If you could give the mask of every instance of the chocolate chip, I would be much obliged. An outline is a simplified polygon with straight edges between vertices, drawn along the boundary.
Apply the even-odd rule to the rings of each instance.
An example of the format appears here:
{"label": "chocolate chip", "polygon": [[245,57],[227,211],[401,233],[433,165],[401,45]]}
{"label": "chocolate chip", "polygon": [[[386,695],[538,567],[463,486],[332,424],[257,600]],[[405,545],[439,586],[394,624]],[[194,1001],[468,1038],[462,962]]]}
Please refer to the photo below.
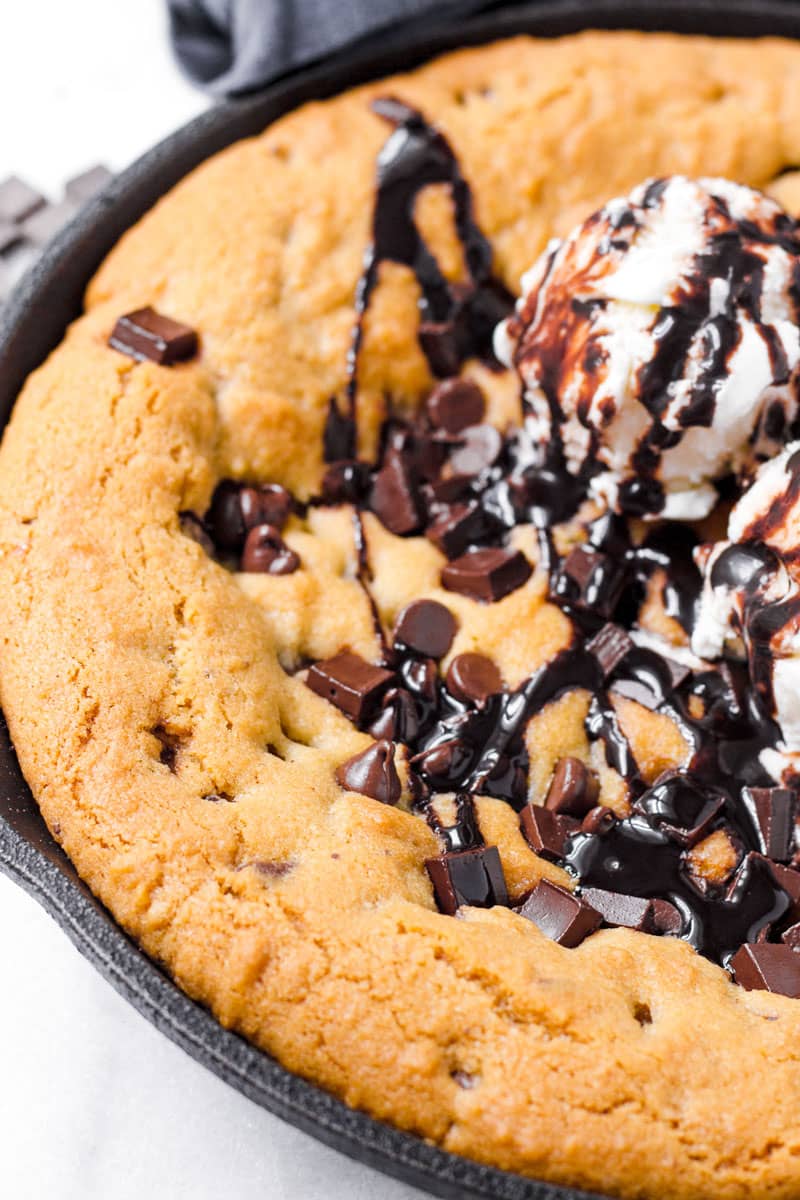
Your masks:
{"label": "chocolate chip", "polygon": [[106,186],[113,178],[112,172],[102,164],[96,164],[67,181],[64,188],[66,197],[79,204],[85,203]]}
{"label": "chocolate chip", "polygon": [[584,900],[600,913],[604,922],[609,925],[634,929],[651,933],[655,928],[651,900],[591,887],[583,888],[581,894]]}
{"label": "chocolate chip", "polygon": [[272,575],[284,575],[294,573],[301,565],[300,558],[284,541],[278,529],[274,526],[267,524],[260,524],[249,530],[242,553],[241,568],[244,572],[268,573]]}
{"label": "chocolate chip", "polygon": [[25,238],[39,246],[43,246],[57,234],[75,214],[76,206],[72,201],[64,200],[56,204],[46,204],[38,209],[21,223],[20,228]]}
{"label": "chocolate chip", "polygon": [[244,530],[247,531],[259,525],[268,524],[282,530],[292,509],[292,498],[286,489],[276,484],[265,484],[257,486],[243,486],[239,493],[239,504]]}
{"label": "chocolate chip", "polygon": [[574,604],[576,608],[592,611],[602,617],[610,617],[621,595],[626,579],[620,563],[586,545],[582,545],[573,548],[563,562],[561,575],[554,583],[554,598]]}
{"label": "chocolate chip", "polygon": [[487,537],[495,527],[479,503],[474,501],[469,503],[458,503],[442,509],[426,530],[426,535],[447,557],[452,559],[464,553],[468,546]]}
{"label": "chocolate chip", "polygon": [[450,469],[456,474],[477,475],[491,467],[499,458],[502,448],[502,437],[494,426],[486,424],[469,426],[459,434],[459,444],[451,454],[449,460]]}
{"label": "chocolate chip", "polygon": [[202,547],[208,556],[213,558],[215,553],[215,546],[205,527],[203,521],[194,513],[190,511],[183,511],[178,514],[180,530],[183,535],[192,539]]}
{"label": "chocolate chip", "polygon": [[419,731],[420,721],[416,702],[410,692],[403,688],[390,688],[385,694],[381,711],[369,728],[369,732],[377,739],[385,739],[402,742],[407,745],[415,740]]}
{"label": "chocolate chip", "polygon": [[197,352],[198,346],[197,334],[193,329],[158,313],[148,306],[118,318],[109,340],[109,346],[139,361],[149,360],[162,365],[169,365],[192,358]]}
{"label": "chocolate chip", "polygon": [[578,821],[568,816],[562,816],[539,805],[527,805],[522,811],[520,818],[521,830],[531,848],[543,857],[553,861],[563,859],[566,840],[580,829]]}
{"label": "chocolate chip", "polygon": [[479,386],[473,381],[456,377],[444,380],[436,386],[428,398],[426,406],[429,419],[434,426],[452,433],[457,433],[470,426],[478,425],[482,420],[485,412],[485,397]]}
{"label": "chocolate chip", "polygon": [[597,805],[599,793],[599,783],[595,774],[579,759],[567,755],[559,760],[550,783],[545,801],[545,807],[555,812],[581,818]]}
{"label": "chocolate chip", "polygon": [[446,686],[451,695],[458,700],[469,703],[482,703],[488,696],[503,691],[502,677],[495,663],[489,658],[478,653],[466,652],[453,658],[449,666],[446,677]]}
{"label": "chocolate chip", "polygon": [[370,507],[390,532],[399,535],[407,535],[419,529],[423,518],[422,502],[414,474],[406,457],[396,450],[389,450],[386,455],[381,469],[375,477],[370,498]]}
{"label": "chocolate chip", "polygon": [[673,840],[686,847],[692,847],[705,836],[724,807],[724,797],[714,789],[695,784],[684,772],[670,772],[663,776],[635,802],[634,809],[647,815],[651,824],[665,833]]}
{"label": "chocolate chip", "polygon": [[586,643],[586,649],[596,658],[605,679],[609,676],[622,662],[635,645],[627,633],[621,626],[611,623],[606,623],[597,634]]}
{"label": "chocolate chip", "polygon": [[417,772],[430,780],[432,784],[444,787],[451,782],[462,777],[471,764],[473,757],[473,751],[463,739],[456,737],[432,747],[413,757],[411,762]]}
{"label": "chocolate chip", "polygon": [[614,811],[607,806],[599,805],[590,809],[583,819],[580,826],[581,832],[601,836],[608,832],[618,819]]}
{"label": "chocolate chip", "polygon": [[517,911],[524,917],[535,923],[543,934],[565,947],[574,948],[599,927],[602,919],[600,914],[578,896],[545,880],[540,880],[524,903]]}
{"label": "chocolate chip", "polygon": [[779,787],[770,788],[744,787],[741,794],[743,805],[750,817],[762,852],[769,858],[781,862],[787,862],[791,857],[795,818],[797,807],[797,796],[791,789]]}
{"label": "chocolate chip", "polygon": [[456,619],[447,607],[437,601],[422,599],[408,604],[400,613],[395,624],[393,636],[393,643],[396,649],[404,649],[436,659],[443,657],[449,650],[458,627]]}
{"label": "chocolate chip", "polygon": [[424,659],[407,659],[400,665],[400,673],[401,677],[411,692],[431,702],[436,701],[438,688],[438,671],[435,660],[429,658]]}
{"label": "chocolate chip", "polygon": [[421,348],[427,359],[431,371],[438,379],[453,376],[458,372],[460,364],[460,355],[456,328],[454,322],[421,322],[418,331],[418,340]]}
{"label": "chocolate chip", "polygon": [[445,588],[481,601],[497,601],[527,582],[532,572],[531,566],[521,551],[501,548],[487,548],[468,552],[442,567],[441,582]]}
{"label": "chocolate chip", "polygon": [[369,469],[366,463],[355,460],[341,460],[331,464],[326,470],[322,480],[321,493],[323,501],[328,504],[359,503],[364,499],[369,483]]}
{"label": "chocolate chip", "polygon": [[15,176],[11,176],[0,182],[0,219],[17,225],[46,204],[46,198],[39,192]]}
{"label": "chocolate chip", "polygon": [[461,906],[468,905],[485,908],[508,903],[508,895],[500,858],[497,847],[489,846],[448,853],[426,860],[425,866],[434,888],[434,894],[440,911],[453,916]]}
{"label": "chocolate chip", "polygon": [[291,497],[287,490],[278,485],[249,486],[230,480],[224,480],[216,487],[206,519],[206,523],[217,546],[226,550],[237,551],[241,549],[248,531],[260,525],[270,525],[282,530],[291,509]]}
{"label": "chocolate chip", "polygon": [[391,672],[368,662],[353,652],[345,650],[333,657],[315,664],[309,669],[305,684],[313,691],[331,702],[355,722],[363,721],[372,714],[382,694],[393,680]]}
{"label": "chocolate chip", "polygon": [[367,796],[386,804],[395,805],[400,798],[402,790],[394,759],[394,747],[390,740],[379,740],[362,752],[350,758],[336,770],[336,779],[344,788]]}
{"label": "chocolate chip", "polygon": [[763,942],[743,944],[730,961],[730,965],[735,981],[746,990],[764,990],[794,998],[800,998],[800,956],[788,945]]}

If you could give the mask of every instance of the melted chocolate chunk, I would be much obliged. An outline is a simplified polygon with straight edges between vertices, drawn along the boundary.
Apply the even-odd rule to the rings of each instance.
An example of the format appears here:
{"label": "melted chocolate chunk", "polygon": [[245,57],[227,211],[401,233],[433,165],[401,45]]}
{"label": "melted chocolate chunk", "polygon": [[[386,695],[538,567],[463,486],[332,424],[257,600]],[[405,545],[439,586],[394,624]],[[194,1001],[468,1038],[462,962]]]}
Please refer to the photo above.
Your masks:
{"label": "melted chocolate chunk", "polygon": [[602,805],[598,805],[589,810],[580,823],[580,832],[594,834],[603,834],[608,832],[618,818],[616,813],[609,807]]}
{"label": "melted chocolate chunk", "polygon": [[611,675],[633,649],[634,644],[626,631],[619,626],[609,622],[592,638],[586,644],[586,648],[596,659],[604,677]]}
{"label": "melted chocolate chunk", "polygon": [[309,669],[306,681],[307,686],[317,694],[330,701],[355,722],[362,722],[370,716],[394,677],[390,671],[372,664],[350,651],[342,651],[334,657],[315,664]]}
{"label": "melted chocolate chunk", "polygon": [[562,574],[556,578],[553,593],[555,599],[605,618],[611,616],[622,593],[626,577],[615,559],[588,546],[582,545],[572,549],[562,564]]}
{"label": "melted chocolate chunk", "polygon": [[646,932],[655,932],[656,927],[652,900],[590,887],[582,890],[581,898],[600,914],[604,923],[611,926],[630,928]]}
{"label": "melted chocolate chunk", "polygon": [[447,589],[481,601],[490,602],[497,601],[527,582],[532,572],[532,568],[520,550],[488,548],[470,551],[444,566],[441,573],[442,586]]}
{"label": "melted chocolate chunk", "polygon": [[573,757],[563,757],[558,762],[549,786],[545,802],[546,808],[563,815],[583,817],[596,806],[599,793],[599,783],[597,778],[581,760]]}
{"label": "melted chocolate chunk", "polygon": [[456,378],[444,380],[436,386],[428,398],[426,406],[428,416],[433,426],[454,434],[472,426],[479,425],[485,414],[485,397],[479,386],[471,380]]}
{"label": "melted chocolate chunk", "polygon": [[566,843],[568,838],[579,831],[580,825],[578,821],[568,816],[563,816],[540,805],[531,804],[523,809],[520,818],[521,830],[531,848],[544,857],[552,861],[556,861],[564,857]]}
{"label": "melted chocolate chunk", "polygon": [[399,651],[407,650],[435,659],[441,659],[449,650],[458,628],[458,623],[449,609],[439,602],[431,600],[419,600],[411,603],[402,610],[397,619],[394,630],[393,639],[395,649]]}
{"label": "melted chocolate chunk", "polygon": [[786,862],[792,857],[797,803],[796,793],[786,788],[746,788],[742,789],[742,799],[744,807],[752,821],[760,849],[767,858],[780,862]]}
{"label": "melted chocolate chunk", "polygon": [[503,688],[502,678],[496,664],[486,656],[471,652],[467,652],[454,657],[448,669],[446,679],[447,690],[457,699],[469,703],[483,703],[491,694],[501,692]]}
{"label": "melted chocolate chunk", "polygon": [[388,805],[395,805],[400,798],[402,790],[394,759],[394,748],[391,741],[379,740],[362,752],[350,758],[336,770],[336,780],[346,789],[363,794]]}
{"label": "melted chocolate chunk", "polygon": [[456,558],[463,554],[469,546],[482,540],[491,530],[494,524],[489,515],[476,500],[469,503],[456,503],[442,508],[431,525],[426,530],[426,536],[450,559]]}
{"label": "melted chocolate chunk", "polygon": [[390,688],[384,695],[381,712],[369,727],[369,732],[377,739],[386,739],[412,745],[416,740],[420,726],[420,717],[417,704],[411,692],[402,688]]}
{"label": "melted chocolate chunk", "polygon": [[800,998],[800,956],[789,945],[762,943],[742,945],[732,959],[730,965],[736,982],[747,990],[764,990],[794,998]]}
{"label": "melted chocolate chunk", "polygon": [[601,925],[602,915],[580,897],[545,880],[541,880],[517,911],[524,917],[530,920],[549,938],[568,948],[575,948]]}
{"label": "melted chocolate chunk", "polygon": [[682,772],[673,772],[662,778],[635,802],[636,811],[646,815],[653,827],[662,831],[671,839],[686,847],[692,847],[709,832],[713,823],[723,809],[725,802],[724,794],[714,789],[700,787]]}
{"label": "melted chocolate chunk", "polygon": [[149,306],[123,316],[118,319],[109,338],[109,346],[139,361],[149,360],[162,365],[169,365],[190,359],[196,355],[198,347],[197,333],[191,328],[159,313]]}
{"label": "melted chocolate chunk", "polygon": [[399,535],[408,535],[418,530],[423,520],[422,498],[419,492],[418,481],[408,458],[396,450],[390,450],[384,459],[383,465],[375,478],[370,499],[370,507],[390,532]]}
{"label": "melted chocolate chunk", "polygon": [[462,906],[467,905],[484,908],[508,904],[508,894],[499,854],[495,846],[453,852],[449,851],[439,857],[426,860],[425,866],[434,888],[435,898],[441,911],[452,916]]}
{"label": "melted chocolate chunk", "polygon": [[300,558],[284,541],[278,529],[274,525],[262,524],[251,528],[247,535],[242,553],[241,568],[243,572],[257,572],[275,575],[284,575],[294,573],[301,565]]}

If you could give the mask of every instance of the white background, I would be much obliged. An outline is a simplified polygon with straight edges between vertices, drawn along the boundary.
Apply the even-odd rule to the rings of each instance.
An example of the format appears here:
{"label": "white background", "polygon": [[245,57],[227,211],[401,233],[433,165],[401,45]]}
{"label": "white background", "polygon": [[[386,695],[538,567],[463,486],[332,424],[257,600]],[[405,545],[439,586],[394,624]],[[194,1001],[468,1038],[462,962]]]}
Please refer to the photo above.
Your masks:
{"label": "white background", "polygon": [[[269,1116],[193,1062],[128,1007],[79,955],[43,911],[0,875],[0,1195],[11,1200],[297,1200],[411,1200],[421,1194],[346,1159]],[[161,0],[0,0],[0,178],[16,172],[57,199],[64,179],[101,159],[116,170],[203,108],[207,101],[180,78],[167,49]]]}

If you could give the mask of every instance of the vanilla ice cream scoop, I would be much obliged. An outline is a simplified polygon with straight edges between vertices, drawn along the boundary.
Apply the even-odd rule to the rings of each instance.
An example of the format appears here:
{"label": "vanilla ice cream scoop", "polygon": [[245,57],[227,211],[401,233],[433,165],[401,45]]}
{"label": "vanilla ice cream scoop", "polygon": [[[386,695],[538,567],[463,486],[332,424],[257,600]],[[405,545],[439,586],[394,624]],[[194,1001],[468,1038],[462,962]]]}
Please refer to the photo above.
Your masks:
{"label": "vanilla ice cream scoop", "polygon": [[[788,445],[778,456],[761,466],[754,480],[730,513],[727,541],[703,547],[696,553],[705,577],[692,643],[693,651],[704,659],[715,659],[725,651],[747,658],[751,680],[766,709],[780,725],[784,750],[791,755],[800,754],[800,440]],[[775,758],[766,766],[780,778],[781,764]]]}
{"label": "vanilla ice cream scoop", "polygon": [[705,517],[718,499],[713,480],[748,467],[780,450],[798,413],[796,370],[800,354],[797,320],[800,303],[800,227],[777,204],[763,194],[722,179],[690,179],[678,176],[647,182],[594,214],[562,241],[553,241],[522,282],[522,295],[515,314],[497,328],[494,346],[500,360],[517,368],[523,382],[528,424],[534,440],[562,453],[570,474],[585,477],[591,494],[620,511],[680,520]]}

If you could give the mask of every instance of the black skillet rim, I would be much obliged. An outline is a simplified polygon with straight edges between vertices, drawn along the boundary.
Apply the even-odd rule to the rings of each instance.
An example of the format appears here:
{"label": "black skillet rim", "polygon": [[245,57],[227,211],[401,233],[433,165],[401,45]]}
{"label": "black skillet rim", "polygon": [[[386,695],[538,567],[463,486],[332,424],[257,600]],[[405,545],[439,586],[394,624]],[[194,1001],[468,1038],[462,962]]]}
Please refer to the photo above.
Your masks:
{"label": "black skillet rim", "polygon": [[[235,140],[254,133],[307,99],[327,97],[349,86],[414,66],[443,51],[521,33],[552,37],[586,28],[627,28],[750,37],[764,35],[800,37],[800,11],[785,0],[599,0],[543,0],[470,18],[455,26],[402,31],[338,55],[334,62],[297,71],[264,90],[220,105],[196,118],[139,159],[83,210],[55,240],[18,287],[0,316],[0,427],[4,426],[23,380],[59,342],[67,323],[78,314],[85,285],[114,242],[167,190],[197,164]],[[450,1200],[590,1200],[589,1193],[524,1178],[453,1155],[350,1108],[336,1098],[284,1069],[274,1060],[216,1022],[206,1009],[189,999],[152,960],[144,955],[88,890],[49,833],[23,779],[4,723],[0,723],[0,868],[43,905],[85,957],[147,1019],[202,1064],[258,1104],[321,1141],[392,1176]]]}

